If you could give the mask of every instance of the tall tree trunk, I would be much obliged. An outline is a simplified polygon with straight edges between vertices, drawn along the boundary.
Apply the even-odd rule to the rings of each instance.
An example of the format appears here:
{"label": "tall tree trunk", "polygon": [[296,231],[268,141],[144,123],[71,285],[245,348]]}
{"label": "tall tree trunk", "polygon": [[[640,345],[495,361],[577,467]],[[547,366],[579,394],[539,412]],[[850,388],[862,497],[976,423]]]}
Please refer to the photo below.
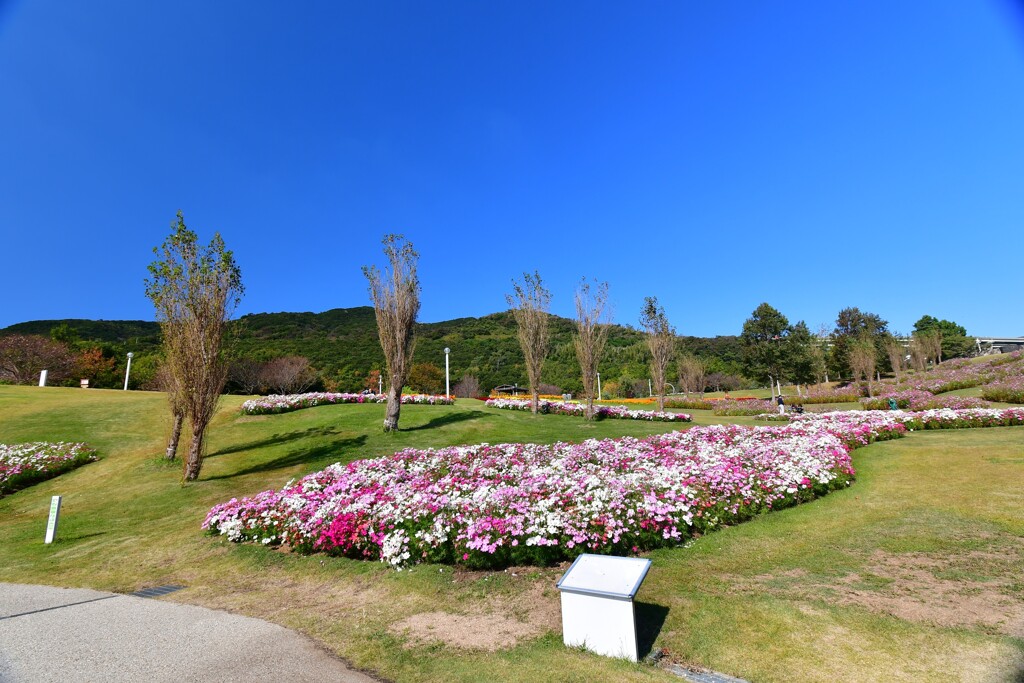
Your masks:
{"label": "tall tree trunk", "polygon": [[166,458],[169,462],[175,460],[184,418],[183,412],[176,412],[174,415],[174,420],[170,436],[166,450]]}
{"label": "tall tree trunk", "polygon": [[189,450],[184,469],[184,477],[185,481],[194,481],[198,478],[202,464],[205,435],[206,423],[192,424],[192,438],[189,446]]}
{"label": "tall tree trunk", "polygon": [[539,403],[539,392],[535,390],[532,394],[531,410],[532,414],[536,415],[538,411]]}
{"label": "tall tree trunk", "polygon": [[389,386],[386,414],[383,425],[385,432],[397,431],[398,429],[401,405],[401,388],[396,388],[394,380]]}

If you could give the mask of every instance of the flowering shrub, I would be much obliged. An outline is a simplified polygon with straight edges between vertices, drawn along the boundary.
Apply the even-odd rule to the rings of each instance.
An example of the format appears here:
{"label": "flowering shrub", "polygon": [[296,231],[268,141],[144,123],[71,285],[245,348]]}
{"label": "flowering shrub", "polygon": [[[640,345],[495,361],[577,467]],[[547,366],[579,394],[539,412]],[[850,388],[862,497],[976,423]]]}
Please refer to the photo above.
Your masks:
{"label": "flowering shrub", "polygon": [[334,465],[282,488],[213,507],[202,526],[232,540],[288,545],[300,552],[322,551],[357,558],[378,559],[397,567],[420,562],[453,562],[479,567],[553,563],[590,551],[626,554],[683,542],[687,537],[748,518],[761,512],[797,503],[848,485],[854,474],[848,450],[858,442],[901,435],[905,428],[899,423],[851,427],[849,435],[837,433],[830,425],[807,422],[775,427],[708,426],[644,438],[589,440],[583,443],[475,445],[422,451],[409,449],[388,457]]}
{"label": "flowering shrub", "polygon": [[[623,419],[674,422],[688,422],[693,419],[690,415],[682,413],[663,412],[631,409],[624,406],[618,406],[594,405],[595,419]],[[540,400],[538,404],[538,412],[546,414],[556,414],[584,416],[586,409],[586,405],[582,403],[571,403],[560,401],[552,401]],[[530,400],[510,399],[499,399],[490,399],[486,402],[486,406],[502,409],[530,411],[532,406]]]}
{"label": "flowering shrub", "polygon": [[[384,403],[388,400],[386,394],[338,393],[319,392],[292,395],[272,395],[262,398],[245,401],[241,408],[243,413],[251,415],[282,413],[320,405],[356,403]],[[401,398],[402,404],[453,405],[454,399],[441,395],[403,394]]]}
{"label": "flowering shrub", "polygon": [[39,442],[15,445],[0,444],[0,496],[56,476],[98,459],[94,450],[82,443],[70,443],[64,442],[54,443]]}

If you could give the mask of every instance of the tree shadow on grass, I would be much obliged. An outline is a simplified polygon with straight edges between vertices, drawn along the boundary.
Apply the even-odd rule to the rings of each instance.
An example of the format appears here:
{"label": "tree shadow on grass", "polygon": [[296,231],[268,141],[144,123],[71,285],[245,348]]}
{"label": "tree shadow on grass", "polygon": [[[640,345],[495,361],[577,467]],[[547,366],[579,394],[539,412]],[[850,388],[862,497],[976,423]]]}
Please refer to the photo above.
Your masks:
{"label": "tree shadow on grass", "polygon": [[286,433],[277,433],[265,438],[250,442],[226,447],[204,456],[204,458],[208,458],[264,448],[302,439],[334,436],[342,432],[338,428],[330,426],[318,426]]}
{"label": "tree shadow on grass", "polygon": [[423,424],[406,429],[399,430],[411,432],[420,430],[437,428],[452,424],[479,419],[485,417],[489,417],[485,413],[479,412],[459,412],[457,413],[449,413],[435,417]]}
{"label": "tree shadow on grass", "polygon": [[667,618],[669,608],[652,603],[634,602],[637,635],[638,655],[641,660],[651,653],[655,642]]}
{"label": "tree shadow on grass", "polygon": [[299,465],[313,463],[319,460],[331,457],[340,461],[344,450],[364,446],[367,440],[366,434],[350,438],[338,439],[309,448],[294,448],[289,453],[267,461],[260,462],[228,474],[210,476],[203,479],[211,480],[228,479],[251,474],[267,472]]}

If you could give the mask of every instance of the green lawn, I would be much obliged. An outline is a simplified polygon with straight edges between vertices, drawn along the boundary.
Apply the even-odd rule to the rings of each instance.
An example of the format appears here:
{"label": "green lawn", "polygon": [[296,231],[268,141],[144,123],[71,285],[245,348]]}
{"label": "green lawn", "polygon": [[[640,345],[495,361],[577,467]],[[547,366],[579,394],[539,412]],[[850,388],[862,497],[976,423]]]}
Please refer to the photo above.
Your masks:
{"label": "green lawn", "polygon": [[[0,442],[83,440],[99,450],[102,461],[0,499],[0,581],[131,591],[147,586],[178,582],[189,587],[166,598],[258,616],[305,632],[358,666],[399,681],[455,681],[680,680],[654,667],[617,662],[562,647],[554,583],[562,569],[514,568],[505,572],[457,572],[435,565],[396,573],[379,564],[231,544],[200,533],[199,525],[212,504],[275,486],[333,462],[386,454],[402,448],[484,442],[569,440],[670,431],[671,424],[610,420],[588,425],[580,418],[487,409],[477,400],[460,400],[456,406],[405,406],[400,434],[382,434],[383,405],[326,406],[273,416],[240,417],[241,397],[227,397],[210,431],[209,453],[200,481],[182,487],[179,468],[159,459],[168,422],[164,396],[152,393],[4,386],[0,388]],[[652,570],[637,599],[642,631],[674,661],[707,667],[756,681],[1024,681],[1024,427],[920,433],[855,451],[858,482],[850,489],[701,538],[688,547],[654,552]],[[65,496],[57,543],[42,544],[50,495]],[[689,411],[697,423],[724,422],[707,411]]]}

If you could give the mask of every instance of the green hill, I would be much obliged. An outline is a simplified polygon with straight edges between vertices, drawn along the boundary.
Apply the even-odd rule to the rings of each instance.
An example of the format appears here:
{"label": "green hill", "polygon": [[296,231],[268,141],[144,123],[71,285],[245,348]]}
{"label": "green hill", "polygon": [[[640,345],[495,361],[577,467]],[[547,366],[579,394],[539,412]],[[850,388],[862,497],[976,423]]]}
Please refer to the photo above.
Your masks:
{"label": "green hill", "polygon": [[[228,347],[231,357],[263,360],[286,355],[305,356],[319,373],[325,387],[340,390],[360,390],[369,371],[384,368],[373,309],[369,306],[329,310],[321,313],[303,312],[260,313],[242,316],[233,327]],[[468,373],[477,377],[483,390],[505,383],[526,384],[527,380],[514,320],[508,311],[477,318],[460,318],[441,322],[417,324],[414,363],[430,363],[444,369],[444,347],[450,347],[451,376],[453,384]],[[159,348],[159,325],[145,321],[99,321],[72,319],[23,322],[0,330],[0,334],[37,334],[49,337],[53,328],[70,327],[80,346],[97,345],[121,364],[127,351],[135,351],[137,358],[132,370],[132,385],[144,386],[156,362],[147,361]],[[613,324],[601,370],[603,382],[632,382],[646,385],[648,356],[642,333],[627,326]],[[552,315],[551,351],[544,369],[544,381],[576,394],[582,389],[572,341],[574,322]],[[739,337],[724,336],[712,338],[680,337],[680,349],[710,359],[713,371],[739,374]]]}

